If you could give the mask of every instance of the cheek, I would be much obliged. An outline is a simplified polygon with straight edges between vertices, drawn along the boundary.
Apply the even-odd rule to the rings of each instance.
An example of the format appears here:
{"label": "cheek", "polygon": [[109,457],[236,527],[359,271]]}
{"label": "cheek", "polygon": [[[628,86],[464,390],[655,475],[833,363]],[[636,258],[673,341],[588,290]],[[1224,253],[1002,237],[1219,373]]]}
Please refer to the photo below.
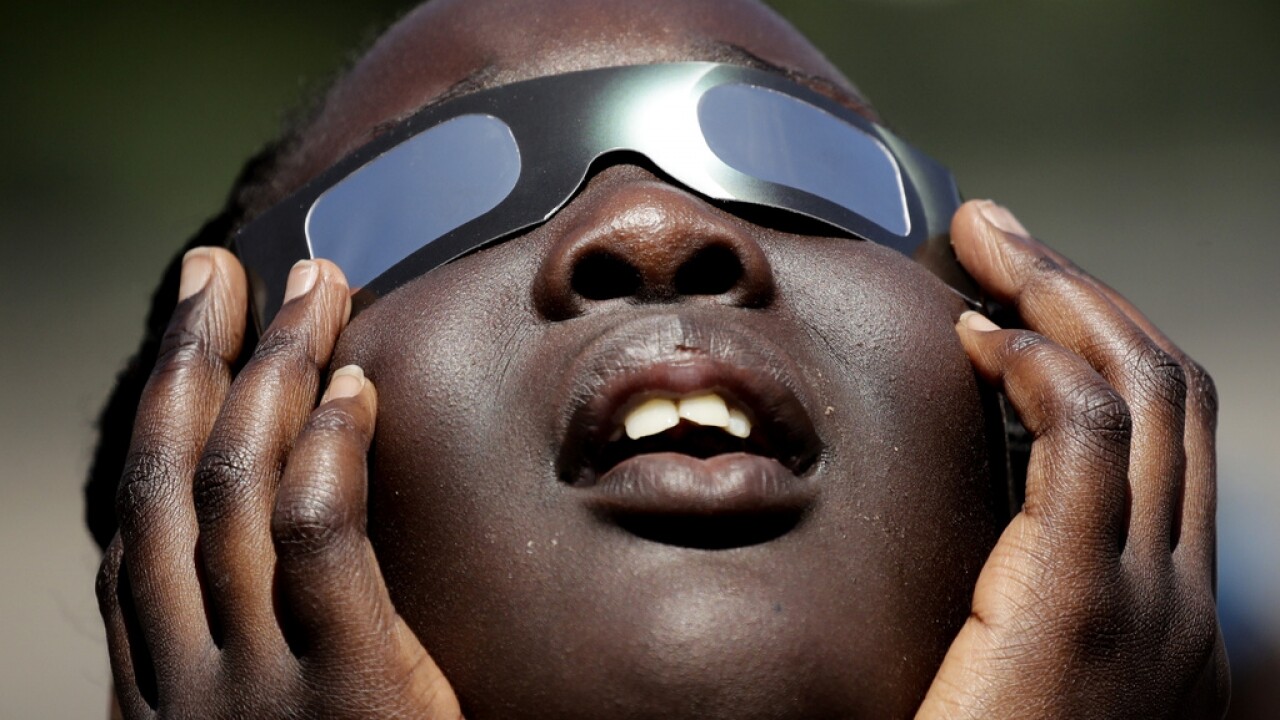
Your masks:
{"label": "cheek", "polygon": [[[966,309],[962,301],[924,269],[892,250],[874,244],[841,240],[812,240],[799,252],[778,248],[773,264],[781,285],[789,289],[780,302],[797,325],[806,328],[816,355],[814,373],[834,399],[825,409],[832,431],[842,436],[837,445],[854,445],[886,452],[896,466],[911,458],[933,465],[950,457],[972,458],[974,450],[985,456],[983,398],[972,367],[953,328],[956,318]],[[972,463],[964,463],[950,469],[960,471]]]}
{"label": "cheek", "polygon": [[447,605],[460,625],[497,613],[504,597],[540,592],[519,586],[527,579],[528,541],[536,537],[540,546],[547,527],[572,521],[554,514],[556,485],[533,481],[546,475],[546,437],[529,430],[545,424],[534,416],[545,403],[536,399],[541,386],[530,382],[529,359],[542,328],[533,321],[529,291],[539,258],[519,241],[511,241],[452,263],[384,298],[359,315],[343,337],[336,362],[360,362],[379,391],[378,423],[371,454],[369,532],[397,608],[418,632]]}
{"label": "cheek", "polygon": [[[938,660],[965,614],[975,578],[1008,517],[1007,492],[1000,469],[999,415],[992,392],[980,386],[952,325],[965,307],[958,297],[917,264],[885,247],[838,241],[815,241],[801,253],[778,248],[774,265],[782,286],[791,289],[783,299],[785,309],[818,340],[813,346],[827,359],[812,370],[828,397],[826,430],[833,435],[829,460],[841,476],[823,511],[864,545],[842,570],[877,583],[898,634],[916,634],[915,642],[934,645]],[[839,379],[822,377],[837,372]]]}
{"label": "cheek", "polygon": [[[500,475],[498,469],[527,461],[530,443],[515,442],[521,410],[504,401],[497,389],[507,385],[511,365],[530,331],[527,287],[536,265],[511,242],[448,265],[382,299],[356,318],[343,338],[334,362],[360,362],[379,392],[378,423],[371,456],[371,514],[377,513],[378,528],[392,527],[417,532],[439,526],[437,511],[466,505],[460,489]],[[491,513],[503,511],[502,502],[487,507],[488,521],[499,522]],[[467,523],[449,522],[450,527],[466,527]]]}

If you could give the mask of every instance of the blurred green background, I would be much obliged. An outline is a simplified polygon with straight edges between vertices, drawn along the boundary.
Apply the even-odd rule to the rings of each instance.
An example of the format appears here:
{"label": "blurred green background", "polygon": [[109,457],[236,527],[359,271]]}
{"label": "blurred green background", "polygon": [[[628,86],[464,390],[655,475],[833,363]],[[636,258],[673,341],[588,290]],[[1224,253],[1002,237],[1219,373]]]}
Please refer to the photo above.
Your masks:
{"label": "blurred green background", "polygon": [[[1220,597],[1237,686],[1236,718],[1275,717],[1280,707],[1280,565],[1280,447],[1275,434],[1280,424],[1280,243],[1280,5],[1274,2],[1149,0],[817,0],[774,3],[857,81],[898,131],[952,166],[969,197],[994,197],[1015,210],[1029,228],[1127,295],[1216,376],[1221,392]],[[110,680],[91,590],[98,555],[82,529],[79,489],[93,440],[92,421],[114,374],[135,345],[150,291],[175,248],[218,208],[242,160],[276,133],[284,117],[405,7],[401,2],[44,2],[0,10],[0,302],[4,344],[0,374],[8,383],[1,419],[0,536],[0,718],[101,717]]]}

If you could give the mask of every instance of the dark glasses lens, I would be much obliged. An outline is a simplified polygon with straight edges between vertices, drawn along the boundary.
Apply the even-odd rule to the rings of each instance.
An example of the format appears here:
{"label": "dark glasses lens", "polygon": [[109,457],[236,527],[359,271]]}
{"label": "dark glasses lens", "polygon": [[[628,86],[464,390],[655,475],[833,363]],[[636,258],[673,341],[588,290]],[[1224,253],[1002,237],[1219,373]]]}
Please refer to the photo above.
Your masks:
{"label": "dark glasses lens", "polygon": [[856,238],[886,245],[926,264],[967,299],[974,297],[972,283],[954,261],[946,231],[960,198],[950,171],[889,132],[833,101],[771,72],[711,63],[677,63],[597,69],[533,79],[473,93],[423,108],[343,159],[242,229],[233,241],[253,284],[256,318],[263,326],[275,317],[291,265],[301,257],[326,257],[341,266],[356,293],[357,309],[445,263],[547,220],[573,197],[603,157],[618,152],[637,152],[673,181],[709,199],[774,208],[817,220]]}
{"label": "dark glasses lens", "polygon": [[876,139],[856,127],[800,99],[755,85],[729,84],[710,88],[699,101],[698,120],[704,137],[712,152],[729,167],[753,178],[803,191],[844,207],[896,235],[907,236],[911,229],[900,169],[888,150]]}
{"label": "dark glasses lens", "polygon": [[352,288],[362,287],[412,253],[498,206],[512,191],[521,173],[521,153],[508,125],[491,115],[474,114],[458,117],[427,130],[386,152],[324,192],[314,203],[306,219],[305,231],[312,257],[329,258],[343,270]]}

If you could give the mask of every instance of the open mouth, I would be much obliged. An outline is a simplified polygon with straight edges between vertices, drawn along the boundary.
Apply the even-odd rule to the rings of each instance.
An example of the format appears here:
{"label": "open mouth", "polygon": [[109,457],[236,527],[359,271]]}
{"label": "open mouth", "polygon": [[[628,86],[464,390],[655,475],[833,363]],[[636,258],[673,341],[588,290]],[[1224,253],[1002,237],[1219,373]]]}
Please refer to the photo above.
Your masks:
{"label": "open mouth", "polygon": [[757,419],[756,414],[724,390],[702,390],[680,396],[639,394],[629,399],[614,416],[613,427],[608,440],[603,446],[589,453],[579,484],[600,478],[622,463],[639,456],[669,453],[704,460],[724,455],[743,454],[774,460],[797,476],[803,475],[812,464],[813,457],[767,420]]}
{"label": "open mouth", "polygon": [[[621,364],[606,352],[599,362],[609,370],[584,373],[590,380],[573,390],[581,399],[570,417],[558,464],[560,480],[580,490],[589,507],[635,535],[666,544],[709,549],[737,547],[768,541],[786,533],[799,522],[817,494],[811,476],[821,453],[821,444],[805,409],[783,379],[787,376],[772,358],[738,352],[734,357],[717,357],[684,343],[640,366],[632,347]],[[759,347],[761,343],[721,342],[719,347]]]}

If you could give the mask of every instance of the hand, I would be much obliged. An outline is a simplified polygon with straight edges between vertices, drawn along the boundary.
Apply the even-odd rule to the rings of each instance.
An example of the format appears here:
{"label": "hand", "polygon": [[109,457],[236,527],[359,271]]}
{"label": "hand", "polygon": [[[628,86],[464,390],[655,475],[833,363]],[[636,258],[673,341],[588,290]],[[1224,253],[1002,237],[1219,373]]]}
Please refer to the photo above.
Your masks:
{"label": "hand", "polygon": [[245,272],[224,249],[194,249],[184,260],[179,302],[139,408],[118,498],[119,531],[105,554],[97,591],[106,627],[117,698],[125,718],[420,718],[457,720],[461,715],[454,693],[420,643],[395,612],[365,533],[366,454],[373,432],[377,401],[374,387],[355,366],[336,371],[317,409],[314,402],[335,342],[350,313],[349,291],[339,269],[324,261],[299,264],[290,275],[284,307],[240,374],[232,378],[231,364],[240,355],[247,307]]}
{"label": "hand", "polygon": [[952,645],[916,718],[1116,718],[1221,717],[1229,694],[1227,664],[1215,608],[1215,431],[1217,403],[1212,380],[1127,301],[1030,236],[1007,210],[991,203],[969,203],[956,215],[951,231],[959,259],[992,298],[1016,310],[1027,330],[1002,330],[978,314],[966,314],[957,326],[960,338],[980,376],[1001,388],[1034,438],[1023,507],[1002,535],[980,575],[973,596],[971,616]]}

